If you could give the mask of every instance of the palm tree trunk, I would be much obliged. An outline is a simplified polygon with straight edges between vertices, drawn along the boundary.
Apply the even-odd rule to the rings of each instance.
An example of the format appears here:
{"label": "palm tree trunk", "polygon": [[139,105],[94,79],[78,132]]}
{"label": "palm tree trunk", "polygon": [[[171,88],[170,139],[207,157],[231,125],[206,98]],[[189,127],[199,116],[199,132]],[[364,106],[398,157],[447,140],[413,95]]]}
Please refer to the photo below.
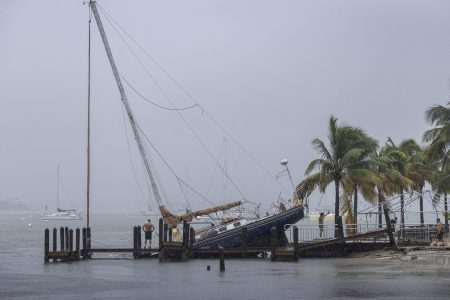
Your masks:
{"label": "palm tree trunk", "polygon": [[405,221],[404,214],[404,190],[402,186],[400,189],[400,199],[401,211],[400,228],[404,228]]}
{"label": "palm tree trunk", "polygon": [[423,203],[423,197],[422,190],[423,192],[423,188],[421,185],[420,190],[419,202],[420,204],[420,224],[423,225],[424,225],[424,220]]}
{"label": "palm tree trunk", "polygon": [[336,179],[335,182],[335,238],[337,238],[339,237],[338,224],[338,218],[340,214],[339,187],[339,180]]}
{"label": "palm tree trunk", "polygon": [[358,220],[357,222],[358,204],[358,189],[357,185],[355,185],[354,192],[354,209],[353,213],[354,219],[353,221],[355,229],[354,233],[356,234],[357,232],[357,226]]}
{"label": "palm tree trunk", "polygon": [[384,198],[382,194],[378,188],[378,227],[381,228],[382,228],[382,214],[383,216],[382,204],[384,200]]}
{"label": "palm tree trunk", "polygon": [[448,221],[448,205],[447,198],[447,194],[445,191],[444,196],[444,208],[446,213],[445,218],[445,226],[447,233],[448,231],[449,226]]}

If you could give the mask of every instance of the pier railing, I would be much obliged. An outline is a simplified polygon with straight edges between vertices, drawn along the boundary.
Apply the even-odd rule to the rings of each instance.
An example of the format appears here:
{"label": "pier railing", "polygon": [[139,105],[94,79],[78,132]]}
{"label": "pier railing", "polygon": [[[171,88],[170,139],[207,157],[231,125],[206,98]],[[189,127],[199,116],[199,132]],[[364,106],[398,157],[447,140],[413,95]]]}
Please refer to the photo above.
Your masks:
{"label": "pier railing", "polygon": [[[318,224],[304,224],[298,223],[298,224],[287,224],[285,227],[287,236],[289,241],[292,242],[294,238],[293,227],[295,225],[298,227],[299,235],[299,242],[308,242],[323,239],[332,239],[335,237],[335,233],[338,228],[333,224],[324,224],[322,230]],[[431,239],[435,238],[434,224],[406,224],[403,226],[397,225],[393,228],[396,241],[431,241]],[[363,224],[343,224],[343,229],[344,237],[351,236],[357,234],[362,234],[381,229],[385,229],[388,227],[384,223],[380,229],[379,223],[365,223]]]}

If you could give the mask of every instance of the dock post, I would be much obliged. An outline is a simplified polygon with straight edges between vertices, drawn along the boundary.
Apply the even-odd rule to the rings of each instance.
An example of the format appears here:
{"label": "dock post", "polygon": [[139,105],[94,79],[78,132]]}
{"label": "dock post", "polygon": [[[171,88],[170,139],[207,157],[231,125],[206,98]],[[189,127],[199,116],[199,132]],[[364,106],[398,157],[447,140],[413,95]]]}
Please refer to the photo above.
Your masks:
{"label": "dock post", "polygon": [[170,241],[170,243],[173,239],[173,228],[168,228],[168,241]]}
{"label": "dock post", "polygon": [[245,258],[246,256],[246,251],[248,236],[247,227],[245,226],[243,226],[241,230],[241,234],[240,236],[241,242],[242,254],[242,258]]}
{"label": "dock post", "polygon": [[193,245],[195,241],[195,231],[193,227],[190,227],[189,232],[190,237],[189,238],[189,253],[191,257],[193,253]]}
{"label": "dock post", "polygon": [[80,259],[80,230],[78,227],[76,230],[76,238],[75,255],[75,259],[78,260]]}
{"label": "dock post", "polygon": [[[136,228],[137,234],[137,250],[138,258],[141,258],[142,250],[142,234],[143,230],[142,230],[141,226],[137,226],[137,230]],[[149,247],[150,249],[151,247],[151,241]],[[145,239],[145,236],[144,237]]]}
{"label": "dock post", "polygon": [[64,230],[65,234],[65,249],[68,250],[69,248],[69,230],[67,226],[66,226]]}
{"label": "dock post", "polygon": [[293,236],[294,240],[293,243],[294,251],[294,255],[297,259],[298,257],[298,243],[299,233],[298,228],[299,227],[295,226],[293,228]]}
{"label": "dock post", "polygon": [[189,241],[189,226],[186,220],[184,220],[183,223],[183,229],[182,235],[183,233],[182,240],[183,246],[185,249],[188,245]]}
{"label": "dock post", "polygon": [[45,229],[45,233],[44,250],[44,260],[45,262],[49,262],[49,229],[47,228]]}
{"label": "dock post", "polygon": [[271,261],[275,261],[275,254],[278,243],[277,234],[277,229],[274,225],[271,229],[271,236],[270,234],[271,242]]}
{"label": "dock post", "polygon": [[160,252],[162,248],[163,235],[164,225],[163,220],[161,217],[159,220],[159,227],[158,231],[159,235],[159,244],[158,246]]}
{"label": "dock post", "polygon": [[163,240],[166,241],[168,241],[168,224],[164,224],[164,228],[163,233],[164,231],[164,236]]}
{"label": "dock post", "polygon": [[82,253],[83,259],[86,259],[87,251],[86,253],[87,242],[86,229],[84,226],[82,229],[82,246],[83,248]]}
{"label": "dock post", "polygon": [[65,250],[65,244],[64,240],[65,242],[64,231],[64,227],[61,226],[60,229],[60,250],[63,251]]}
{"label": "dock post", "polygon": [[86,232],[87,237],[86,242],[87,251],[86,254],[88,259],[92,258],[91,257],[90,248],[91,250],[91,228],[89,227],[87,227]]}
{"label": "dock post", "polygon": [[72,261],[73,259],[73,229],[70,229],[69,232],[69,248],[68,246],[69,252],[69,257]]}
{"label": "dock post", "polygon": [[[57,250],[57,228],[53,228],[53,252],[56,252]],[[53,262],[55,262],[58,260],[55,258],[54,257]]]}
{"label": "dock post", "polygon": [[220,251],[219,255],[220,263],[220,272],[224,272],[225,270],[225,256],[223,251]]}
{"label": "dock post", "polygon": [[137,237],[137,226],[134,226],[133,229],[133,258],[136,258],[137,256],[137,244],[138,246]]}

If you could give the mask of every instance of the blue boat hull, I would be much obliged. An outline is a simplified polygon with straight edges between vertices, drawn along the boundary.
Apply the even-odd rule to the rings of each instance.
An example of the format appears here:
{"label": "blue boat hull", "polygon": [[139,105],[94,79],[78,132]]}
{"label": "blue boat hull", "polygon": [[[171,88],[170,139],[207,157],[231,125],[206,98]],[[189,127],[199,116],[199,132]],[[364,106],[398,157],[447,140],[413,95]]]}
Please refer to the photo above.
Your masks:
{"label": "blue boat hull", "polygon": [[277,227],[278,237],[280,245],[287,242],[284,232],[287,224],[294,224],[301,220],[304,216],[304,210],[303,206],[291,208],[285,211],[272,216],[269,216],[243,226],[232,229],[222,233],[217,234],[213,236],[203,238],[194,243],[194,248],[199,249],[226,249],[240,247],[241,245],[241,233],[244,226],[247,228],[247,246],[270,246],[270,236],[272,227]]}

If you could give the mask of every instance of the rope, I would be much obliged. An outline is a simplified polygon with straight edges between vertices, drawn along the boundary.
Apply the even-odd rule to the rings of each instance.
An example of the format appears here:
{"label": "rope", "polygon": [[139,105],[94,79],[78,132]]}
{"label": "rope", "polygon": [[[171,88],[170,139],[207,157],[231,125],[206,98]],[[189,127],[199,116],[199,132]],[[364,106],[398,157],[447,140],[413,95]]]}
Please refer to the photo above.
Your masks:
{"label": "rope", "polygon": [[[122,36],[112,24],[110,19],[116,24],[119,29],[123,31],[128,38],[160,69],[192,102],[202,108],[202,112],[204,112],[213,123],[217,126],[249,157],[270,179],[285,191],[289,193],[288,189],[279,182],[276,179],[272,174],[263,167],[261,163],[244,148],[234,137],[197,102],[167,71],[134,39],[111,15],[99,5],[97,5],[105,16],[108,21],[133,54],[144,69],[157,86],[162,92],[166,97],[170,104],[171,103],[168,97],[157,83],[153,77],[148,71],[143,64],[141,60],[137,57],[135,53],[124,40]],[[231,183],[236,187],[232,180],[230,179]],[[223,168],[220,169],[224,172]],[[182,118],[185,123],[186,121]]]}
{"label": "rope", "polygon": [[181,111],[190,109],[195,107],[199,107],[202,111],[202,115],[203,113],[203,109],[199,106],[201,105],[196,104],[182,108],[171,108],[162,106],[154,102],[153,102],[145,97],[139,92],[123,77],[122,78],[129,87],[140,97],[144,100],[157,107],[165,110],[174,111]]}

